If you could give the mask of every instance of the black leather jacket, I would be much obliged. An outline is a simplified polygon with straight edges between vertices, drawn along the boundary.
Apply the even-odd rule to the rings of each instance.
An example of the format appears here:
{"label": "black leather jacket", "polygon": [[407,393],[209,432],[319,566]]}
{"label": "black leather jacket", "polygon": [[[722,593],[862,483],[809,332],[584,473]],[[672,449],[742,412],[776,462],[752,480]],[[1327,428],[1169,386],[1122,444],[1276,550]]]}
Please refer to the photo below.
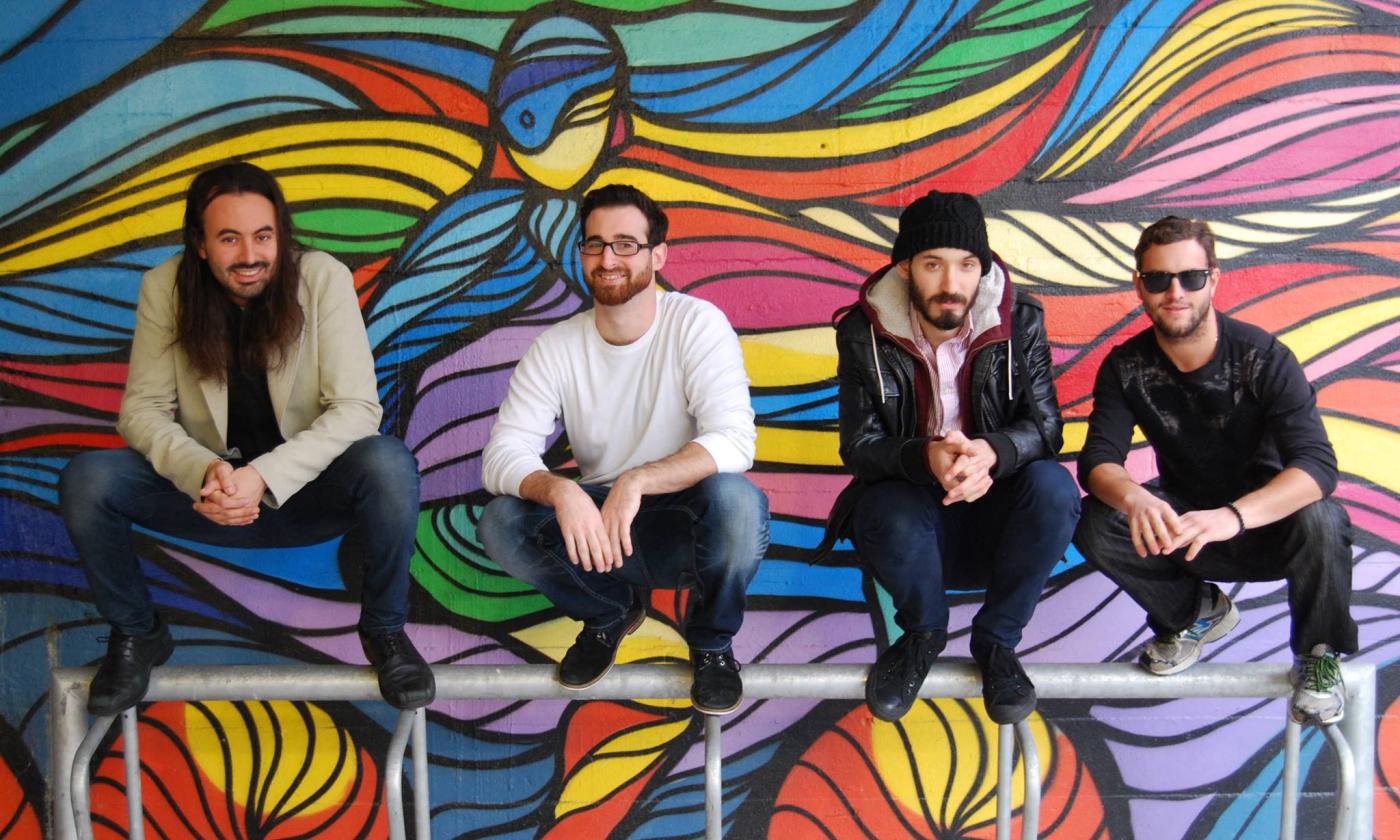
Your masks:
{"label": "black leather jacket", "polygon": [[[924,451],[932,382],[911,338],[906,282],[890,267],[871,275],[861,288],[859,303],[838,317],[837,328],[840,436],[840,455],[855,480],[836,498],[818,556],[824,555],[836,540],[850,536],[849,518],[865,486],[881,480],[900,479],[929,486],[937,481],[927,469]],[[1035,460],[1055,457],[1061,447],[1063,423],[1054,386],[1052,365],[1041,304],[1016,290],[1000,260],[982,281],[973,313],[975,332],[959,381],[964,428],[969,437],[986,439],[998,457],[992,480],[1006,476]]]}

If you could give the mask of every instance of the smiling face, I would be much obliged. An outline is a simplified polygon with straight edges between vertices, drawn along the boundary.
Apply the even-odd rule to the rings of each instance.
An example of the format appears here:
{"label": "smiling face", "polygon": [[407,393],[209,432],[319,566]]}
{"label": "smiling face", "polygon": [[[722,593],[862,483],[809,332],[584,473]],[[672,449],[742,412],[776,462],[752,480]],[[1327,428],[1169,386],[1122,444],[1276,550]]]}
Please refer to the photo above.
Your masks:
{"label": "smiling face", "polygon": [[[1177,242],[1150,245],[1141,255],[1139,273],[1134,274],[1134,286],[1147,314],[1160,338],[1171,341],[1183,341],[1198,337],[1205,331],[1219,277],[1219,268],[1210,268],[1206,252],[1200,243],[1193,239],[1185,239]],[[1203,288],[1193,292],[1183,290],[1179,279],[1173,279],[1165,291],[1158,293],[1148,292],[1141,279],[1140,273],[1157,271],[1174,273],[1194,269],[1210,269],[1210,277]]]}
{"label": "smiling face", "polygon": [[975,300],[982,273],[981,264],[977,256],[966,250],[945,247],[926,250],[916,254],[909,261],[896,264],[900,274],[909,284],[910,295],[923,321],[937,331],[947,333],[961,329]]}
{"label": "smiling face", "polygon": [[[664,266],[667,245],[661,243],[640,250],[637,254],[626,257],[618,257],[609,246],[597,255],[580,254],[581,263],[595,303],[604,306],[621,306],[653,285],[656,272]],[[599,207],[591,211],[584,222],[584,239],[608,243],[623,240],[644,244],[648,243],[649,228],[646,216],[639,208],[629,205]]]}
{"label": "smiling face", "polygon": [[207,205],[202,216],[202,235],[198,244],[198,255],[206,261],[213,275],[231,301],[241,308],[262,294],[269,284],[275,281],[279,242],[275,209],[272,202],[257,193],[244,192],[220,194]]}

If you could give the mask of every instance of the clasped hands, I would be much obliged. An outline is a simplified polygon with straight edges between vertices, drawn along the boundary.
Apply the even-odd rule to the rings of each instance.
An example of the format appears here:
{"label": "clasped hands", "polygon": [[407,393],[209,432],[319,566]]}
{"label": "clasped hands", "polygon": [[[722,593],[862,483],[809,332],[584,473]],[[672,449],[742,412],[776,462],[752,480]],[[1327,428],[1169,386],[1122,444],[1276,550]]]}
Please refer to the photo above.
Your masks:
{"label": "clasped hands", "polygon": [[991,446],[983,439],[970,439],[960,431],[953,431],[942,439],[929,441],[925,446],[925,457],[929,471],[945,490],[943,505],[950,505],[960,502],[973,502],[985,495],[992,486],[991,471],[996,467],[997,457]]}
{"label": "clasped hands", "polygon": [[1184,560],[1193,561],[1207,543],[1230,540],[1240,533],[1242,523],[1228,507],[1205,510],[1197,510],[1179,514],[1165,501],[1143,488],[1139,489],[1126,499],[1126,514],[1134,547],[1140,557],[1146,557],[1150,553],[1160,555],[1170,554],[1184,546],[1189,546]]}
{"label": "clasped hands", "polygon": [[258,519],[260,500],[266,488],[264,480],[253,466],[234,467],[227,461],[218,459],[208,465],[200,491],[201,500],[193,505],[196,511],[217,524],[233,526],[247,525]]}

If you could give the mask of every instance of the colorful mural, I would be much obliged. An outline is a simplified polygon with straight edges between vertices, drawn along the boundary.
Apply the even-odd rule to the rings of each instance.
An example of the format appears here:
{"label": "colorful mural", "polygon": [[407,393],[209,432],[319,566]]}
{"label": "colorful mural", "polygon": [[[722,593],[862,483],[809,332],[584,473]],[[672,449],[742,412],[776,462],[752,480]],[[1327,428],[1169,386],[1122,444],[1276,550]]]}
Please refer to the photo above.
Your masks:
{"label": "colorful mural", "polygon": [[[760,428],[754,480],[771,496],[774,544],[754,584],[737,652],[744,662],[870,662],[891,621],[848,549],[823,567],[804,562],[843,475],[837,455],[832,313],[885,258],[901,206],[931,188],[973,191],[987,208],[993,246],[1046,307],[1071,464],[1083,439],[1093,374],[1108,348],[1143,326],[1129,282],[1132,246],[1143,225],[1171,211],[1210,219],[1220,237],[1222,309],[1280,335],[1313,379],[1344,474],[1337,493],[1356,525],[1355,606],[1366,661],[1387,665],[1400,656],[1400,59],[1400,4],[1392,0],[947,0],[593,0],[587,3],[476,0],[28,0],[0,16],[0,751],[0,836],[39,836],[48,768],[47,668],[95,661],[103,631],[55,508],[57,473],[76,451],[122,444],[113,431],[141,272],[178,250],[183,191],[196,170],[231,157],[250,159],[280,176],[304,244],[330,251],[353,267],[378,365],[386,431],[402,436],[419,457],[424,483],[411,634],[438,663],[552,662],[577,628],[489,562],[476,540],[481,450],[513,365],[534,334],[587,305],[573,244],[581,194],[601,183],[634,182],[669,207],[674,239],[663,283],[719,304],[741,334]],[[437,702],[430,713],[434,837],[696,837],[703,826],[700,723],[683,702]],[[974,702],[923,702],[898,726],[875,722],[856,702],[754,701],[726,721],[726,825],[730,837],[993,837],[995,730]],[[1200,838],[1277,835],[1282,703],[1223,701],[1045,702],[1034,721],[1044,786],[1043,837]],[[248,703],[154,704],[141,719],[148,831],[167,836],[385,836],[385,815],[374,794],[392,715],[383,704]],[[359,663],[354,564],[336,542],[288,552],[233,551],[138,534],[154,593],[177,636],[176,663]],[[1057,570],[1025,638],[1031,662],[1096,662],[1128,658],[1145,637],[1142,612],[1072,554]],[[1216,661],[1287,661],[1287,599],[1277,583],[1235,586],[1245,623],[1208,655]],[[1400,837],[1400,677],[1382,671],[1375,834]],[[622,661],[683,660],[684,593],[656,591],[645,627],[622,647]],[[107,837],[123,832],[119,739],[94,776],[95,819]],[[1310,787],[1330,790],[1335,766],[1315,732],[1303,744]],[[951,656],[965,656],[972,594],[955,609]],[[1299,836],[1330,832],[1330,808],[1305,804]],[[1145,478],[1154,466],[1140,450],[1130,466]]]}

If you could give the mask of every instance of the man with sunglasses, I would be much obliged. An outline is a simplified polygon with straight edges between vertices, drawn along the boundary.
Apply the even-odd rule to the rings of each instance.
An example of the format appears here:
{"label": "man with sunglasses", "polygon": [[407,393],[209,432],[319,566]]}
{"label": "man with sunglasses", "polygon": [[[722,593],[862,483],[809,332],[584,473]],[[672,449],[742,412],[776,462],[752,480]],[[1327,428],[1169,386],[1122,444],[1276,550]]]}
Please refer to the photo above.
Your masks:
{"label": "man with sunglasses", "polygon": [[[609,672],[623,638],[643,624],[646,589],[692,587],[685,635],[694,668],[692,699],[696,710],[713,715],[733,711],[742,700],[742,683],[731,643],[742,622],[747,587],[769,543],[766,496],[741,474],[753,464],[756,435],[747,378],[737,336],[721,311],[705,300],[655,288],[656,273],[666,264],[667,217],[656,203],[631,185],[611,185],[588,192],[581,206],[580,260],[595,306],[553,326],[535,339],[516,368],[483,456],[483,485],[497,496],[484,509],[477,533],[491,558],[513,576],[532,585],[584,628],[558,665],[558,680],[567,689],[584,689]],[[580,480],[548,470],[543,459],[558,421],[562,421]]]}
{"label": "man with sunglasses", "polygon": [[[1351,586],[1350,522],[1343,508],[1328,497],[1337,481],[1336,457],[1322,425],[1312,387],[1290,350],[1263,330],[1220,314],[1211,304],[1220,280],[1212,232],[1205,222],[1169,216],[1146,228],[1137,247],[1134,287],[1153,326],[1112,350],[1098,370],[1087,438],[1077,467],[1081,484],[1089,491],[1074,541],[1085,557],[1146,609],[1153,636],[1141,653],[1138,664],[1155,675],[1177,674],[1199,660],[1203,644],[1220,639],[1238,624],[1240,614],[1231,599],[1211,581],[1287,580],[1292,621],[1290,645],[1295,656],[1291,713],[1298,722],[1334,723],[1342,719],[1344,692],[1337,655],[1357,650],[1357,628],[1349,613]],[[1125,468],[1135,424],[1142,430],[1156,458],[1160,478],[1146,485],[1134,481]]]}

